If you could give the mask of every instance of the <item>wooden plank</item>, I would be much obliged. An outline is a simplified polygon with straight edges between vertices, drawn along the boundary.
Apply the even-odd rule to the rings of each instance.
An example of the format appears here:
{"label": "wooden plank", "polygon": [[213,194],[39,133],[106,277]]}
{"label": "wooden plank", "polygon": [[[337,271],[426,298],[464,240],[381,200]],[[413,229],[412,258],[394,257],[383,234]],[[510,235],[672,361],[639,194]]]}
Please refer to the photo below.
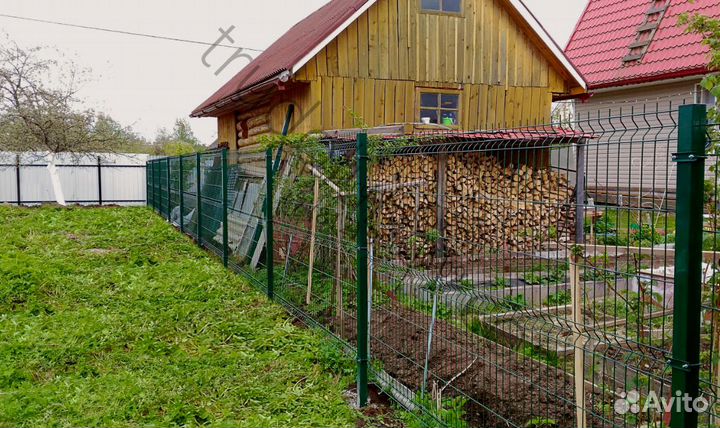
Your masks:
{"label": "wooden plank", "polygon": [[388,80],[385,84],[385,91],[384,118],[383,123],[384,125],[391,124],[396,122],[395,117],[395,106],[396,86],[396,82],[392,80]]}
{"label": "wooden plank", "polygon": [[322,96],[321,94],[322,102],[321,106],[322,114],[322,128],[333,128],[333,77],[324,77],[322,80]]}
{"label": "wooden plank", "polygon": [[389,71],[388,78],[393,79],[397,79],[400,77],[399,68],[400,67],[399,60],[399,39],[398,35],[399,31],[398,25],[398,0],[387,0],[388,40],[388,58],[387,62],[389,67]]}
{"label": "wooden plank", "polygon": [[383,80],[374,80],[375,92],[374,108],[375,112],[374,119],[372,126],[377,126],[384,125],[385,112],[386,92],[386,82]]}
{"label": "wooden plank", "polygon": [[418,116],[417,118],[416,111],[416,91],[414,82],[410,81],[405,82],[405,116],[407,121],[411,123],[420,121]]}
{"label": "wooden plank", "polygon": [[479,128],[485,130],[489,129],[488,116],[488,99],[489,85],[479,85],[479,101],[478,120],[478,124]]}
{"label": "wooden plank", "polygon": [[463,79],[465,83],[477,84],[478,83],[475,79],[475,69],[479,55],[477,55],[477,26],[478,2],[472,1],[466,5],[465,24],[465,44],[463,76]]}
{"label": "wooden plank", "polygon": [[377,3],[368,9],[368,49],[369,67],[368,76],[372,78],[378,77],[380,73],[380,67],[379,63],[380,57],[380,52],[378,36],[379,31],[378,12],[378,5]]}
{"label": "wooden plank", "polygon": [[370,79],[364,79],[364,103],[363,118],[367,126],[375,126],[375,108],[376,104],[375,99],[375,81]]}
{"label": "wooden plank", "polygon": [[407,0],[397,0],[397,9],[395,22],[397,26],[398,46],[398,57],[399,65],[397,77],[400,79],[406,80],[411,79],[410,71],[409,50],[410,43],[408,39],[410,29]]}
{"label": "wooden plank", "polygon": [[357,21],[357,32],[358,54],[358,77],[369,77],[369,38],[368,15],[368,11],[359,17]]}
{"label": "wooden plank", "polygon": [[332,89],[333,92],[332,97],[333,99],[332,128],[343,128],[343,119],[346,110],[344,102],[344,79],[339,77],[337,78],[333,78]]}
{"label": "wooden plank", "polygon": [[350,75],[349,71],[350,65],[349,51],[348,40],[348,31],[346,30],[341,33],[337,38],[338,60],[338,76],[346,77]]}
{"label": "wooden plank", "polygon": [[437,67],[433,68],[434,73],[432,76],[431,80],[441,82],[449,82],[453,80],[449,78],[449,63],[448,65],[450,46],[450,36],[448,33],[448,18],[444,16],[436,16],[437,27],[435,35],[437,38],[437,46],[427,54],[437,59]]}
{"label": "wooden plank", "polygon": [[338,46],[337,39],[335,39],[328,44],[327,48],[327,52],[328,74],[331,76],[338,76],[339,74]]}
{"label": "wooden plank", "polygon": [[390,78],[389,63],[389,38],[390,30],[389,25],[388,8],[389,0],[383,0],[375,4],[378,9],[378,33],[379,55],[379,67],[380,65],[378,76],[385,79]]}
{"label": "wooden plank", "polygon": [[498,84],[507,87],[508,63],[508,30],[510,23],[508,16],[505,10],[501,11],[499,23],[499,37],[498,42],[499,46],[498,55]]}
{"label": "wooden plank", "polygon": [[515,114],[515,105],[516,89],[514,86],[510,86],[507,90],[506,97],[506,107],[505,116],[507,127],[512,128],[517,127],[516,119]]}
{"label": "wooden plank", "polygon": [[354,21],[348,28],[346,31],[348,35],[348,51],[349,49],[348,57],[349,61],[348,68],[348,77],[356,77],[360,75],[359,64],[358,32],[358,21]]}
{"label": "wooden plank", "polygon": [[319,198],[319,189],[320,179],[316,176],[314,183],[314,196],[312,210],[310,245],[310,247],[308,277],[306,300],[307,305],[311,305],[312,289],[315,255],[315,243],[316,237],[317,221]]}
{"label": "wooden plank", "polygon": [[343,127],[348,128],[354,127],[353,113],[353,98],[354,82],[352,78],[345,77],[343,80],[343,102],[342,115]]}
{"label": "wooden plank", "polygon": [[496,128],[504,129],[507,128],[507,123],[505,115],[506,109],[506,90],[504,86],[497,86],[496,89]]}
{"label": "wooden plank", "polygon": [[409,53],[408,60],[409,64],[408,69],[409,75],[409,79],[414,81],[418,80],[419,72],[419,58],[418,53],[422,45],[422,41],[419,37],[418,12],[417,14],[418,1],[412,0],[405,0],[407,5],[408,21],[409,32],[408,30],[408,43]]}
{"label": "wooden plank", "polygon": [[491,129],[497,129],[496,118],[496,102],[497,98],[495,86],[489,86],[488,88],[487,111],[487,126]]}
{"label": "wooden plank", "polygon": [[365,79],[360,78],[356,78],[353,82],[353,101],[352,105],[353,111],[355,118],[354,117],[352,128],[365,126],[366,121],[364,117],[365,111]]}
{"label": "wooden plank", "polygon": [[406,87],[405,82],[399,80],[396,84],[395,92],[394,115],[392,123],[404,123],[408,121],[406,117],[405,105],[406,97]]}
{"label": "wooden plank", "polygon": [[327,48],[320,51],[316,57],[317,67],[318,76],[328,76],[327,63]]}

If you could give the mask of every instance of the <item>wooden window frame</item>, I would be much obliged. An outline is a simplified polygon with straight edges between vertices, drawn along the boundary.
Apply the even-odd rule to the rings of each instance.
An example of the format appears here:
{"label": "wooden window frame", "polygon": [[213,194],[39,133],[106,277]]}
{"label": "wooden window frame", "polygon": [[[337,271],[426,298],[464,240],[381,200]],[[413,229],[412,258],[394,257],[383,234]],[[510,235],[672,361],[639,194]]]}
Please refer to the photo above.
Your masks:
{"label": "wooden window frame", "polygon": [[[418,123],[422,123],[421,110],[423,110],[422,103],[422,94],[458,95],[457,122],[457,124],[452,126],[444,125],[441,123],[438,125],[448,127],[460,130],[463,118],[462,104],[463,90],[455,88],[438,88],[416,87],[416,119]],[[434,109],[440,112],[443,110],[441,107]],[[449,111],[456,111],[449,109],[443,109]],[[431,110],[431,108],[426,108],[426,110]],[[439,124],[432,124],[437,125]]]}
{"label": "wooden window frame", "polygon": [[[455,12],[440,10],[435,10],[423,9],[422,4],[422,0],[418,0],[419,4],[418,6],[420,13],[427,14],[443,15],[447,16],[458,17],[464,17],[464,2],[468,0],[460,0],[460,12]],[[442,7],[442,0],[440,0],[441,9]]]}

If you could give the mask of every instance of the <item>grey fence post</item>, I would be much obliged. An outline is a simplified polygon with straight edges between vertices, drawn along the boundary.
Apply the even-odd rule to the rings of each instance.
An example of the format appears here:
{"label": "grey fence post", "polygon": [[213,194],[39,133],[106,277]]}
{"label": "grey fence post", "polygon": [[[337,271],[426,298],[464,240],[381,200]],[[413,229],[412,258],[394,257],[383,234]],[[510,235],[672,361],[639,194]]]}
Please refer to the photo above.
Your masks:
{"label": "grey fence post", "polygon": [[19,153],[16,156],[16,179],[17,205],[20,206],[22,205],[21,188],[21,166],[20,162],[21,158]]}
{"label": "grey fence post", "polygon": [[585,206],[584,206],[586,197],[585,180],[585,142],[583,138],[577,142],[576,163],[576,241],[575,239],[576,244],[585,244],[585,234],[584,230],[585,224]]}
{"label": "grey fence post", "polygon": [[97,155],[97,170],[98,192],[98,202],[101,207],[103,204],[102,183],[102,172],[101,157]]}

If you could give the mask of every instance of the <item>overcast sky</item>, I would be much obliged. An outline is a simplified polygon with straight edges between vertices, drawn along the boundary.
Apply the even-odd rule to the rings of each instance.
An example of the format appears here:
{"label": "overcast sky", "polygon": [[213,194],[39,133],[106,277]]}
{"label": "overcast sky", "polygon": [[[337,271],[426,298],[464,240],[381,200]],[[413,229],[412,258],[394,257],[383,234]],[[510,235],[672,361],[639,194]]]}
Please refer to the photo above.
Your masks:
{"label": "overcast sky", "polygon": [[[0,16],[0,30],[22,46],[52,46],[70,56],[80,65],[93,69],[94,81],[86,85],[81,94],[90,107],[106,112],[125,125],[131,125],[144,136],[152,138],[159,127],[171,127],[175,118],[184,117],[248,62],[239,58],[216,75],[218,69],[235,50],[231,48],[218,48],[207,57],[208,68],[202,62],[205,46],[24,21]],[[213,43],[219,36],[218,28],[236,27],[230,34],[234,41],[234,46],[264,49],[296,22],[328,1],[323,0],[146,0],[1,0],[0,13],[61,22],[208,42]],[[587,0],[524,0],[529,7],[560,45],[564,47]],[[191,119],[192,128],[205,144],[211,143],[217,135],[215,119]]]}

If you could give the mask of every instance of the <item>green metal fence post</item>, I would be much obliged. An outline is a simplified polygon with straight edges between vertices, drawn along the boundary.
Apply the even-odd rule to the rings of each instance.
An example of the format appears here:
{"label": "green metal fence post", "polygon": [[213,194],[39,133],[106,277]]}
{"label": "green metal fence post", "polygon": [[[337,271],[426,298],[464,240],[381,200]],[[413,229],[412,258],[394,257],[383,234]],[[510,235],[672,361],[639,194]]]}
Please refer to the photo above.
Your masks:
{"label": "green metal fence post", "polygon": [[[673,160],[677,165],[676,236],[675,273],[673,354],[669,364],[672,368],[672,393],[676,396],[679,392],[682,397],[690,397],[693,401],[699,395],[701,303],[704,185],[706,128],[707,118],[705,105],[694,104],[679,107],[678,153],[673,155]],[[698,423],[698,414],[684,405],[672,407],[671,428],[696,428]]]}
{"label": "green metal fence post", "polygon": [[151,162],[147,160],[146,165],[146,206],[148,207],[152,206],[151,185],[152,176],[151,175]]}
{"label": "green metal fence post", "polygon": [[171,221],[170,214],[170,196],[171,192],[170,181],[170,158],[165,158],[165,166],[167,169],[165,172],[165,180],[167,180],[168,187],[167,198],[167,204],[166,208],[165,217],[167,217],[168,221]]}
{"label": "green metal fence post", "polygon": [[154,163],[154,170],[153,174],[154,182],[154,207],[156,212],[160,214],[160,200],[161,196],[160,187],[159,161],[157,159]]}
{"label": "green metal fence post", "polygon": [[357,167],[358,185],[357,192],[358,196],[357,221],[357,352],[358,375],[357,373],[358,404],[361,407],[366,407],[368,399],[368,266],[368,241],[367,237],[368,217],[367,164],[368,160],[367,151],[367,134],[362,133],[357,135]]}
{"label": "green metal fence post", "polygon": [[179,209],[180,213],[179,218],[179,225],[180,229],[184,234],[184,183],[183,160],[183,156],[179,156]]}
{"label": "green metal fence post", "polygon": [[222,210],[223,208],[222,219],[223,223],[222,228],[223,236],[222,251],[223,263],[226,268],[228,265],[228,222],[228,158],[227,160],[228,149],[226,148],[221,151],[222,163]]}
{"label": "green metal fence post", "polygon": [[197,241],[199,246],[202,246],[202,210],[201,181],[201,157],[200,153],[196,153],[196,174],[197,206],[196,204],[197,220],[196,224],[197,226]]}
{"label": "green metal fence post", "polygon": [[273,239],[274,235],[273,220],[273,169],[272,148],[266,149],[266,183],[265,214],[266,226],[265,224],[266,244],[266,258],[267,280],[267,295],[270,300],[274,299],[274,256]]}

